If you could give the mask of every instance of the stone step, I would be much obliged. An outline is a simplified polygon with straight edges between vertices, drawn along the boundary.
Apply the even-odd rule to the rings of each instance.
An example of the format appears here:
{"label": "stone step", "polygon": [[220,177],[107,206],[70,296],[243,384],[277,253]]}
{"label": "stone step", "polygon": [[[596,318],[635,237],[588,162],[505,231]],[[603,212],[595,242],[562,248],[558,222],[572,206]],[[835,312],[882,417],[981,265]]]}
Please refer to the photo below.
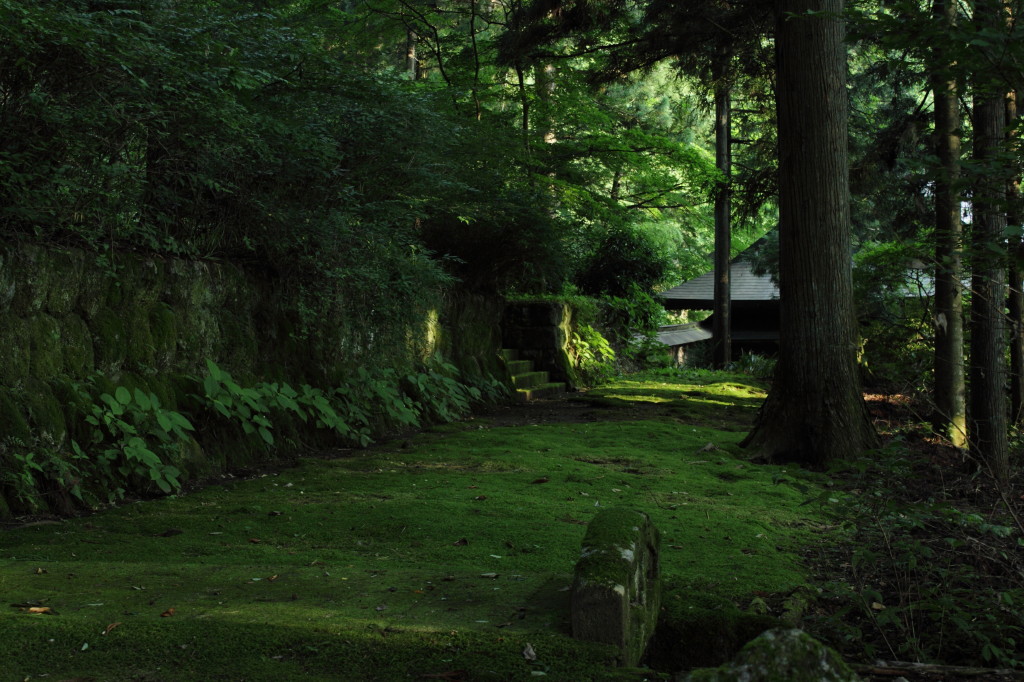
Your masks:
{"label": "stone step", "polygon": [[509,362],[516,361],[519,359],[519,351],[516,349],[511,349],[503,348],[499,350],[499,354],[505,362]]}
{"label": "stone step", "polygon": [[530,371],[530,372],[514,374],[511,378],[516,389],[528,389],[548,383],[550,379],[548,372],[544,371]]}
{"label": "stone step", "polygon": [[529,360],[514,360],[504,362],[510,374],[514,376],[516,375],[528,373],[533,371],[533,362]]}
{"label": "stone step", "polygon": [[566,393],[566,385],[562,382],[550,382],[526,389],[516,389],[516,395],[517,399],[522,402],[545,398],[550,398]]}

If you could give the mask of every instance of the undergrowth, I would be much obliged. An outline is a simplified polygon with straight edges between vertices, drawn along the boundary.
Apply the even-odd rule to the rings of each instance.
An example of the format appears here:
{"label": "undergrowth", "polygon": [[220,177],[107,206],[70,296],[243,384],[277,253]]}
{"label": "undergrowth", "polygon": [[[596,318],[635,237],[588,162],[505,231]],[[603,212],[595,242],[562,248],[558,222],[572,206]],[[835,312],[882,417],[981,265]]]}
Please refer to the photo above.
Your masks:
{"label": "undergrowth", "polygon": [[1024,667],[1021,644],[1024,639],[1024,531],[1006,510],[1011,503],[976,472],[965,472],[961,462],[925,453],[899,438],[883,449],[833,471],[838,488],[817,498],[842,526],[849,538],[818,561],[830,578],[824,586],[820,627],[849,654],[861,657],[1009,668]]}

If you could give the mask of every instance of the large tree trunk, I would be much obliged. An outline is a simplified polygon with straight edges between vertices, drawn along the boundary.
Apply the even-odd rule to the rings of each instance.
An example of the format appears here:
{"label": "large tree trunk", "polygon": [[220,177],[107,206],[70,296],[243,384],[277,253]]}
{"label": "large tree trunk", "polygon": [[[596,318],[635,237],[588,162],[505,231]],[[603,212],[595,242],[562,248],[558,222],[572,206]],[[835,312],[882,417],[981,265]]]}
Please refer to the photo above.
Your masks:
{"label": "large tree trunk", "polygon": [[731,244],[731,179],[731,117],[729,77],[729,54],[724,52],[715,62],[715,116],[716,166],[724,177],[716,189],[715,200],[714,295],[712,324],[713,344],[713,366],[722,370],[731,360],[731,286],[730,276]]}
{"label": "large tree trunk", "polygon": [[[1009,258],[1008,279],[1009,290],[1008,303],[1008,314],[1011,333],[1010,346],[1010,422],[1014,425],[1024,424],[1024,288],[1024,272],[1021,267],[1021,260],[1024,255],[1024,250],[1020,237],[1015,237],[1010,240],[1008,254]],[[1008,201],[1007,222],[1011,225],[1019,225],[1024,217],[1021,205],[1022,198],[1020,181],[1016,173],[1007,184]],[[1012,128],[1018,116],[1016,92],[1010,92],[1006,99],[1006,121],[1008,128]]]}
{"label": "large tree trunk", "polygon": [[[972,231],[972,289],[970,357],[970,447],[987,466],[998,482],[1005,483],[1009,474],[1007,432],[1008,411],[1006,387],[1007,371],[1005,356],[1007,344],[1004,316],[1006,297],[1006,273],[1003,243],[1006,224],[1005,207],[1005,175],[998,171],[997,156],[1002,148],[1005,132],[1005,98],[998,84],[982,81],[975,84],[974,123],[974,158],[979,171],[975,174]],[[976,19],[980,26],[1002,26],[1002,2],[989,0],[977,4]]]}
{"label": "large tree trunk", "polygon": [[853,457],[877,443],[862,395],[856,359],[857,336],[852,293],[848,182],[846,60],[843,43],[842,0],[778,0],[776,4],[777,109],[779,146],[781,350],[772,387],[754,428],[744,444],[770,460],[822,464],[829,460]]}
{"label": "large tree trunk", "polygon": [[[935,247],[936,251],[934,393],[936,412],[932,421],[936,432],[946,437],[957,447],[964,448],[967,444],[963,313],[961,285],[962,271],[962,232],[960,179],[960,119],[956,80],[944,73],[949,70],[948,60],[936,53],[932,69],[932,87],[935,105],[935,149],[940,166],[935,184]],[[936,0],[934,11],[950,27],[955,20],[957,10],[955,0]]]}

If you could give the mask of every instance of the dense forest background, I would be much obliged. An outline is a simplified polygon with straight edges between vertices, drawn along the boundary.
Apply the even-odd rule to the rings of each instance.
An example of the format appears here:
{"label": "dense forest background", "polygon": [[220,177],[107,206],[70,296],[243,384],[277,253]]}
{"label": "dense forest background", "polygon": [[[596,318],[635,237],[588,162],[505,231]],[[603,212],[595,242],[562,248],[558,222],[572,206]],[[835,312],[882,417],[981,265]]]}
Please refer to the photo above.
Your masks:
{"label": "dense forest background", "polygon": [[[979,451],[1005,475],[1007,423],[989,426],[989,414],[1021,414],[1021,351],[1004,352],[1020,324],[1019,296],[1007,299],[1020,241],[1015,92],[1021,69],[1013,3],[936,4],[863,2],[774,9],[763,3],[497,2],[88,2],[48,3],[7,0],[0,5],[5,36],[0,53],[0,226],[13,239],[87,248],[116,269],[115,254],[128,251],[237,262],[287,282],[305,296],[304,315],[319,316],[339,305],[400,326],[426,295],[453,288],[514,296],[591,296],[612,303],[622,330],[647,331],[662,318],[652,293],[707,269],[717,223],[733,219],[717,246],[728,257],[761,238],[762,267],[778,271],[778,159],[795,142],[776,139],[776,95],[794,88],[794,76],[776,70],[775,22],[798,16],[849,22],[843,71],[848,71],[848,161],[850,220],[811,228],[796,244],[840,233],[855,263],[853,295],[834,303],[859,319],[859,372],[869,380],[932,393],[936,427],[958,444],[966,443],[965,373],[975,372],[973,398],[999,394],[1003,403],[972,403]],[[963,322],[973,291],[971,358],[965,365]],[[916,280],[936,297],[908,304],[907,290]],[[732,119],[715,128],[724,104]],[[821,202],[808,185],[806,201]]]}

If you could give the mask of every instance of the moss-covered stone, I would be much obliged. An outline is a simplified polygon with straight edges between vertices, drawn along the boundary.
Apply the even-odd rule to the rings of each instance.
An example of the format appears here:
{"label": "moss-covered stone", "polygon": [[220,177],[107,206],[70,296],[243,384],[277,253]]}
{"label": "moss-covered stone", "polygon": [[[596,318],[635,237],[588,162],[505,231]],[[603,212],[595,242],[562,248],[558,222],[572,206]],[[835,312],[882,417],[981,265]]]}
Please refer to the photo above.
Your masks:
{"label": "moss-covered stone", "polygon": [[127,313],[127,361],[130,366],[137,369],[151,368],[154,364],[155,352],[154,342],[150,329],[150,310],[149,305],[143,302],[132,302]]}
{"label": "moss-covered stone", "polygon": [[176,355],[178,328],[176,317],[171,307],[165,303],[157,302],[149,311],[149,326],[153,347],[153,365],[158,370],[168,370],[174,365]]}
{"label": "moss-covered stone", "polygon": [[660,534],[646,513],[626,508],[603,509],[591,522],[582,545],[581,556],[576,565],[572,593],[572,635],[580,639],[616,645],[620,649],[623,665],[634,666],[639,663],[657,623],[660,605]]}
{"label": "moss-covered stone", "polygon": [[746,682],[858,682],[860,679],[834,650],[824,645],[800,630],[779,628],[767,631],[746,645],[732,662],[715,669],[696,670],[685,678],[685,682],[735,682],[739,680]]}
{"label": "moss-covered stone", "polygon": [[64,372],[67,376],[78,379],[88,377],[95,369],[95,359],[93,349],[93,340],[87,324],[82,318],[72,313],[62,316],[59,321],[61,341],[63,350]]}
{"label": "moss-covered stone", "polygon": [[101,373],[112,375],[118,372],[124,364],[128,350],[128,335],[125,323],[120,314],[112,309],[105,308],[99,310],[91,322],[90,327],[94,343],[95,363],[97,368]]}
{"label": "moss-covered stone", "polygon": [[24,396],[28,414],[28,422],[33,434],[41,440],[44,445],[61,446],[64,442],[67,432],[66,423],[61,405],[48,384],[32,376],[26,382]]}
{"label": "moss-covered stone", "polygon": [[256,335],[251,318],[227,312],[219,319],[219,327],[220,333],[217,346],[212,357],[218,358],[221,365],[233,373],[238,380],[252,380],[259,351]]}
{"label": "moss-covered stone", "polygon": [[31,430],[26,419],[27,411],[24,401],[17,398],[12,390],[0,386],[0,441],[5,438],[12,437],[24,442],[28,441],[31,436]]}
{"label": "moss-covered stone", "polygon": [[17,279],[14,265],[15,251],[11,249],[0,247],[0,316],[10,312],[11,305],[17,288]]}
{"label": "moss-covered stone", "polygon": [[78,383],[64,379],[58,379],[48,382],[54,396],[61,406],[67,431],[67,437],[80,443],[88,442],[94,428],[85,422],[85,417],[91,414],[93,404],[89,395]]}
{"label": "moss-covered stone", "polygon": [[53,316],[60,317],[69,313],[74,309],[79,293],[84,270],[84,256],[81,251],[59,250],[52,250],[47,252],[46,257],[51,274],[51,280],[48,284],[46,293],[45,308]]}
{"label": "moss-covered stone", "polygon": [[21,247],[14,255],[12,266],[15,274],[15,287],[11,302],[11,310],[16,314],[24,317],[42,311],[48,295],[53,271],[49,264],[47,251],[40,247],[26,246]]}
{"label": "moss-covered stone", "polygon": [[30,337],[27,323],[21,318],[9,312],[0,314],[0,349],[4,350],[0,354],[0,386],[14,387],[20,385],[29,374],[30,360]]}
{"label": "moss-covered stone", "polygon": [[93,267],[84,269],[81,277],[75,310],[86,320],[92,320],[100,310],[105,308],[108,295],[108,289],[116,284],[114,275],[103,269]]}
{"label": "moss-covered stone", "polygon": [[29,373],[36,378],[45,381],[56,376],[64,370],[63,349],[60,324],[54,317],[44,313],[38,313],[29,317],[26,321],[30,347],[30,356]]}

